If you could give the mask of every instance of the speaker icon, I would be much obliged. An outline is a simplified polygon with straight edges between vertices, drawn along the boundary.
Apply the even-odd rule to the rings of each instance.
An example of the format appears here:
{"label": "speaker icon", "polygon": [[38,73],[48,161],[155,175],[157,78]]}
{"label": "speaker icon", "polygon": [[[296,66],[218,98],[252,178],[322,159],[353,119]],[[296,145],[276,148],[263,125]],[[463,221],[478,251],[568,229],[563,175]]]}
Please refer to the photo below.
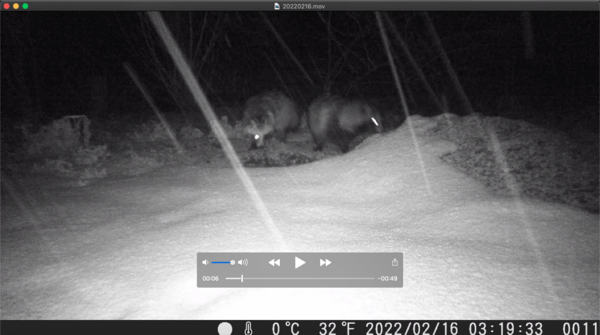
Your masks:
{"label": "speaker icon", "polygon": [[249,262],[248,263],[248,259],[240,259],[242,260],[238,260],[238,264],[241,265],[248,266]]}
{"label": "speaker icon", "polygon": [[203,260],[202,263],[204,265],[208,265],[208,260]]}

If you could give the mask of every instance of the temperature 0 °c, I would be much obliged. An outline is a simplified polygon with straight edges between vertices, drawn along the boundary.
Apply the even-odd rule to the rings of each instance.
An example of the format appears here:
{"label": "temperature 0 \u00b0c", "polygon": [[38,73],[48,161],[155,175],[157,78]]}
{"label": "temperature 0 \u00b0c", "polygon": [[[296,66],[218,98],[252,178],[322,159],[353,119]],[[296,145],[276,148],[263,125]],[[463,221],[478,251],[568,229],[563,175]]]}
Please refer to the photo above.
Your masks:
{"label": "temperature 0 \u00b0c", "polygon": [[[285,321],[285,327],[289,328],[289,332],[293,335],[299,335],[299,324],[296,322]],[[274,322],[272,326],[272,334],[275,335],[279,335],[280,333],[280,326],[278,322]]]}

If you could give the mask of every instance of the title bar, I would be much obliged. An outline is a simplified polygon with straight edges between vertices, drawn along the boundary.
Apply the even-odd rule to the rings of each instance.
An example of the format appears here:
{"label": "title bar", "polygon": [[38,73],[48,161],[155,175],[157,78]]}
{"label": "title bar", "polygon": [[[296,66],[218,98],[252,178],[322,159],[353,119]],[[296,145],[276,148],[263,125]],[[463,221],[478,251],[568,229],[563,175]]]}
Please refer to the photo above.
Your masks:
{"label": "title bar", "polygon": [[[374,1],[337,1],[311,2],[251,1],[179,1],[175,2],[165,1],[147,1],[112,2],[90,1],[79,1],[75,2],[67,1],[54,2],[48,1],[7,2],[10,8],[2,7],[2,11],[595,11],[599,10],[598,2],[592,1],[488,1]],[[28,5],[26,9],[21,6],[11,6],[15,4],[24,4]],[[276,2],[280,9],[276,9]]]}

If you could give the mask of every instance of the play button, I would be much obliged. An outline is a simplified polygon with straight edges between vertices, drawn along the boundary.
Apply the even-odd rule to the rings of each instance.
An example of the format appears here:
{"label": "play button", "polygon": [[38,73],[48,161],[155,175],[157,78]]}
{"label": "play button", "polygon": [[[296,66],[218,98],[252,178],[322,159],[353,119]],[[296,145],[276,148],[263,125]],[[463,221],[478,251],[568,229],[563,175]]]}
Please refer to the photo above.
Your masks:
{"label": "play button", "polygon": [[295,268],[299,268],[301,266],[305,264],[305,263],[306,262],[301,259],[297,257],[295,257]]}

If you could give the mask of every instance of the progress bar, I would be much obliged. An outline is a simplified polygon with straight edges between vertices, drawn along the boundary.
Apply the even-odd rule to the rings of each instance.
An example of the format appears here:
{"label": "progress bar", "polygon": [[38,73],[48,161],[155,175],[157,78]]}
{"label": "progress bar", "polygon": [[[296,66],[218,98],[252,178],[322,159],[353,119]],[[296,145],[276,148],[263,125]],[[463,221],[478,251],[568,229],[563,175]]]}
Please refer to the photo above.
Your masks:
{"label": "progress bar", "polygon": [[266,281],[275,280],[377,280],[377,278],[371,277],[360,278],[360,277],[356,278],[352,278],[342,277],[338,278],[326,277],[325,278],[321,277],[314,278],[304,277],[279,277],[281,278],[273,277],[266,277],[262,278],[258,277],[244,277],[243,275],[239,277],[226,277],[225,280],[232,280],[244,282],[244,280],[268,280]]}

